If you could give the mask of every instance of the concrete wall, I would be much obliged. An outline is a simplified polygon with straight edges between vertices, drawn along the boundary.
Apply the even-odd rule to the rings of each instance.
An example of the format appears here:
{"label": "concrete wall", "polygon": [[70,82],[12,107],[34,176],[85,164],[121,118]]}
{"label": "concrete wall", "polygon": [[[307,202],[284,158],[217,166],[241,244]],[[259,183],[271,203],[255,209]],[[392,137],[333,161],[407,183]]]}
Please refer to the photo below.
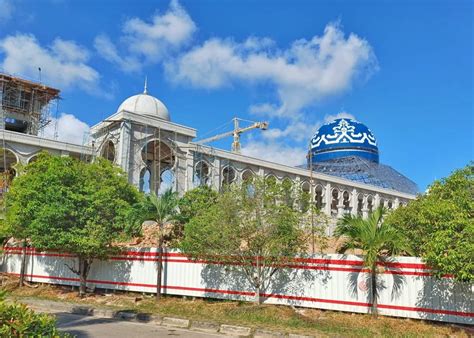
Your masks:
{"label": "concrete wall", "polygon": [[[318,255],[294,264],[283,273],[279,274],[267,290],[262,291],[266,303],[363,313],[369,313],[371,300],[366,281],[368,275],[362,265],[361,258],[357,256],[327,255]],[[474,285],[465,283],[458,283],[449,277],[438,279],[432,277],[429,268],[416,257],[400,257],[386,267],[384,272],[379,275],[380,288],[379,307],[380,314],[384,315],[468,324],[474,324],[473,297]],[[178,252],[169,252],[165,255],[163,278],[165,294],[240,300],[252,300],[254,296],[253,290],[240,273],[231,272],[221,264],[207,264],[189,261],[185,256]],[[156,255],[154,249],[130,249],[106,261],[97,261],[93,263],[88,280],[89,284],[101,288],[153,293],[156,289]],[[65,266],[77,264],[75,256],[54,252],[42,253],[29,249],[27,261],[27,281],[68,285],[78,285],[78,278]],[[18,274],[20,267],[20,248],[5,248],[2,264],[2,271],[13,274]]]}

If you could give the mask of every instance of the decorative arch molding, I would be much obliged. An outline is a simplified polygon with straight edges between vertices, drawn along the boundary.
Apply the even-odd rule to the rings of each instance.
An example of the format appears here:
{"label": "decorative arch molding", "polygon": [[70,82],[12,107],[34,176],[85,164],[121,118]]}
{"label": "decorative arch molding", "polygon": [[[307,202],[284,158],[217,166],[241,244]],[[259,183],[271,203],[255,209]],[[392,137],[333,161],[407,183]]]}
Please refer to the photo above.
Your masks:
{"label": "decorative arch molding", "polygon": [[238,174],[236,170],[231,164],[224,166],[221,172],[221,176],[222,178],[221,183],[221,187],[227,186],[233,183],[237,180]]}
{"label": "decorative arch molding", "polygon": [[102,146],[100,153],[101,157],[102,157],[113,163],[115,163],[116,159],[116,144],[111,140],[113,139],[107,139]]}
{"label": "decorative arch molding", "polygon": [[195,187],[205,185],[209,186],[211,182],[211,167],[208,161],[204,159],[201,159],[195,163],[193,170],[193,182]]}
{"label": "decorative arch molding", "polygon": [[0,197],[9,190],[9,187],[14,178],[18,175],[17,171],[15,167],[19,162],[19,158],[17,154],[13,151],[8,148],[0,148]]}
{"label": "decorative arch molding", "polygon": [[344,190],[342,193],[341,198],[342,196],[342,204],[344,208],[345,213],[349,213],[351,210],[351,194],[348,190]]}
{"label": "decorative arch molding", "polygon": [[176,164],[176,155],[173,149],[168,142],[163,141],[158,138],[153,137],[145,140],[142,144],[140,149],[141,167],[143,167],[140,173],[140,184],[141,190],[145,192],[149,189],[149,192],[153,192],[159,195],[161,193],[169,187],[174,187],[174,178],[169,180],[171,182],[165,182],[165,178],[167,181],[169,176],[175,177],[174,172]]}
{"label": "decorative arch molding", "polygon": [[368,194],[366,199],[367,203],[367,207],[366,208],[370,214],[374,209],[375,197],[370,194]]}
{"label": "decorative arch molding", "polygon": [[26,161],[27,164],[32,163],[36,161],[40,153],[41,152],[37,152],[29,156],[27,160]]}
{"label": "decorative arch molding", "polygon": [[314,188],[314,194],[315,204],[318,209],[321,210],[323,209],[324,203],[325,190],[324,186],[320,184],[316,184]]}
{"label": "decorative arch molding", "polygon": [[256,175],[254,171],[250,168],[246,168],[242,171],[241,176],[241,181],[244,182],[252,180]]}

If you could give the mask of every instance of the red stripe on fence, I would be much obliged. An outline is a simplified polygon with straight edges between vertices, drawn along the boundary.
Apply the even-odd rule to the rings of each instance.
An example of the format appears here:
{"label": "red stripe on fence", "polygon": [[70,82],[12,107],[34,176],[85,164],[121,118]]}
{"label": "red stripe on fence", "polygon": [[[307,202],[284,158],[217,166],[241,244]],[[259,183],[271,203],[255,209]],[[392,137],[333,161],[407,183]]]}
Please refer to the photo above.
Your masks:
{"label": "red stripe on fence", "polygon": [[[291,261],[297,262],[317,264],[344,265],[348,265],[363,266],[363,260],[351,260],[337,259],[323,258],[325,259],[317,258],[296,258]],[[389,262],[385,263],[379,262],[378,265],[393,268],[423,269],[427,270],[429,268],[426,264],[420,263],[407,263]],[[157,257],[160,255],[155,252],[125,251],[111,258],[118,260],[128,256],[151,257]],[[62,257],[58,255],[67,255],[64,257],[75,257],[73,255],[58,253],[52,253],[55,251],[47,251],[40,254],[44,256],[56,255]],[[162,257],[187,257],[187,255],[180,253],[164,253]],[[22,249],[21,247],[4,247],[4,251],[11,251],[17,253],[21,253]],[[35,253],[36,256],[39,252],[34,248],[27,248],[26,251]],[[224,262],[213,262],[217,264]],[[215,258],[220,258],[216,254]],[[142,260],[146,260],[145,258],[141,258]]]}
{"label": "red stripe on fence", "polygon": [[[280,266],[283,268],[291,268],[305,270],[320,270],[327,271],[350,272],[365,273],[370,271],[363,267],[362,264],[355,268],[326,266],[322,265],[315,266],[307,265],[301,265],[285,264]],[[227,265],[242,265],[245,263],[235,263],[214,261],[200,260],[176,259],[163,258],[163,263],[179,263],[204,264]],[[412,276],[432,276],[433,274],[428,272],[408,271],[386,270],[382,274],[392,274]],[[110,257],[109,261],[146,261],[157,262],[159,258],[142,258],[120,257]],[[38,252],[36,253],[31,253],[32,256],[51,257],[66,257],[75,258],[75,255]],[[443,275],[444,278],[453,278],[453,275]],[[179,257],[185,256],[180,254],[173,255]],[[339,264],[337,263],[333,265]]]}
{"label": "red stripe on fence", "polygon": [[[308,297],[276,294],[266,294],[262,293],[261,296],[268,298],[295,300],[322,303],[368,307],[373,305],[370,303],[357,302],[338,300]],[[411,311],[467,317],[474,317],[474,312],[466,312],[449,310],[402,306],[394,305],[390,305],[378,304],[379,308],[395,310]],[[169,289],[189,291],[202,292],[221,294],[227,294],[249,296],[254,296],[255,292],[215,289],[163,285],[161,289]],[[155,284],[136,283],[98,280],[87,280],[88,283],[111,285],[130,286],[153,288],[157,288]],[[49,276],[26,274],[25,277],[79,282],[79,278],[74,278],[54,276]],[[7,273],[12,275],[19,276],[19,273]]]}

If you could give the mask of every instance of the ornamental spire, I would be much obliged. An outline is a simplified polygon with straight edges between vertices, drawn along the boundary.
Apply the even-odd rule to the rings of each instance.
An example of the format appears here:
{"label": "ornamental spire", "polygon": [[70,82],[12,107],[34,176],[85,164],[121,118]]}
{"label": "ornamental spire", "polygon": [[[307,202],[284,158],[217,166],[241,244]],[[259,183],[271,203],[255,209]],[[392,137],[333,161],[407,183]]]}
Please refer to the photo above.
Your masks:
{"label": "ornamental spire", "polygon": [[144,89],[143,94],[148,94],[147,87],[147,76],[145,76]]}

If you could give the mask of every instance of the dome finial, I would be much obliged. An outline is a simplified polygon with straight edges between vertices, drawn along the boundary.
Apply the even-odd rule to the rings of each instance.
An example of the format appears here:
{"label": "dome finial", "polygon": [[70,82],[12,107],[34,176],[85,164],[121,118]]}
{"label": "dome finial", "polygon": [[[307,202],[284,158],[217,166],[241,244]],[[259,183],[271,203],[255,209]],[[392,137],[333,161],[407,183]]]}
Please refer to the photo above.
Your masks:
{"label": "dome finial", "polygon": [[147,76],[145,76],[144,89],[143,94],[148,94],[147,87]]}

